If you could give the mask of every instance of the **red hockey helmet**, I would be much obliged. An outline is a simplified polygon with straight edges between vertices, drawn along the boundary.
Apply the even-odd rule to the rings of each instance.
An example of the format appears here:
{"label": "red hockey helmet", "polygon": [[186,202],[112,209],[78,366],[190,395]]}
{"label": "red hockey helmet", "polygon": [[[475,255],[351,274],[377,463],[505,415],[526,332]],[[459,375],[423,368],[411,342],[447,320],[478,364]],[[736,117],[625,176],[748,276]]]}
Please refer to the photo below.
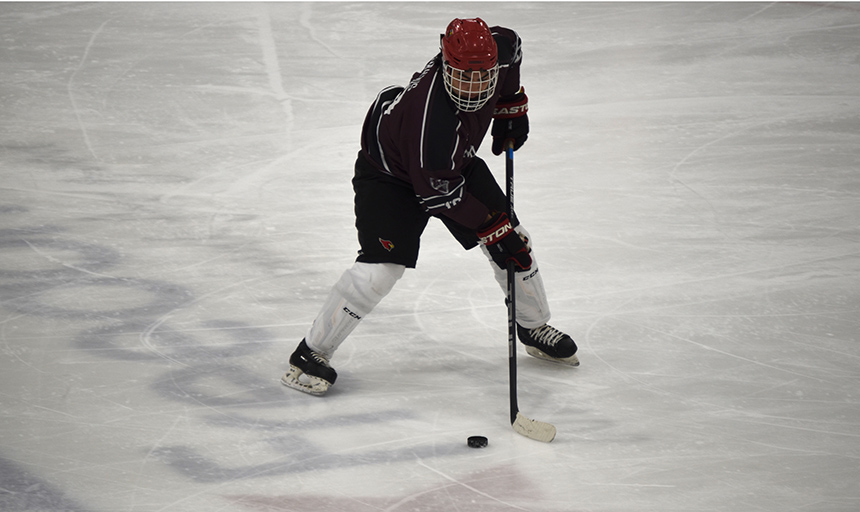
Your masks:
{"label": "red hockey helmet", "polygon": [[447,92],[459,109],[465,111],[476,111],[483,107],[494,93],[498,77],[498,52],[496,43],[486,23],[480,18],[472,19],[454,19],[448,26],[441,39],[441,45],[443,64],[443,75]]}

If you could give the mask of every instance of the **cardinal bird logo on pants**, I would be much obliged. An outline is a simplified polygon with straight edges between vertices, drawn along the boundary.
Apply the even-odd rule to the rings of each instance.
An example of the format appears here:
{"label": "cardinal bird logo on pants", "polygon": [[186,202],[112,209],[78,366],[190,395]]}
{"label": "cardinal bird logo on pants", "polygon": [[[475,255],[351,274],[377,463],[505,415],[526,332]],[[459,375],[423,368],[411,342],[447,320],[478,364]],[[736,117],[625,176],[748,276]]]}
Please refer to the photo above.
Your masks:
{"label": "cardinal bird logo on pants", "polygon": [[390,252],[394,249],[394,245],[391,241],[380,238],[379,237],[379,241],[386,250]]}

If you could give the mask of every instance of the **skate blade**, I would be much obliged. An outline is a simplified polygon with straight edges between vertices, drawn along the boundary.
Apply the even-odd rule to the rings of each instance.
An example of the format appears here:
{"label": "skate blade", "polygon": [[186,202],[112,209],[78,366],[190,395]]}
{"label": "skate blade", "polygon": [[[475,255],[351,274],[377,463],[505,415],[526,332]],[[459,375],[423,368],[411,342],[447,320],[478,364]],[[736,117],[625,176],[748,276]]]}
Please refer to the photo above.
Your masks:
{"label": "skate blade", "polygon": [[321,396],[325,394],[331,385],[328,381],[306,374],[296,367],[291,365],[290,369],[282,376],[281,383],[286,386],[314,396]]}
{"label": "skate blade", "polygon": [[578,357],[574,354],[566,358],[554,358],[534,347],[525,345],[525,347],[528,354],[539,359],[545,360],[574,367],[578,367],[580,364]]}

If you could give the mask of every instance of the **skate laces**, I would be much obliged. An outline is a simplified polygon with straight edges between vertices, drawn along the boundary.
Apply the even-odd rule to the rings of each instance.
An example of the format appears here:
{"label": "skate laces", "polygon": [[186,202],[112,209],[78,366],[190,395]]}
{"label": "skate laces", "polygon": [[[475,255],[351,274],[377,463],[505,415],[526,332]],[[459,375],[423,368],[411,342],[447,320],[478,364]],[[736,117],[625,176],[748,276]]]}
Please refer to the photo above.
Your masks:
{"label": "skate laces", "polygon": [[330,367],[329,360],[322,355],[314,351],[306,346],[306,350],[305,350],[303,355],[310,361],[325,367]]}
{"label": "skate laces", "polygon": [[535,342],[545,345],[554,347],[565,335],[564,333],[546,324],[545,325],[535,329],[530,330],[529,334]]}
{"label": "skate laces", "polygon": [[316,363],[321,365],[323,366],[330,367],[329,360],[327,359],[323,356],[311,350],[310,353]]}

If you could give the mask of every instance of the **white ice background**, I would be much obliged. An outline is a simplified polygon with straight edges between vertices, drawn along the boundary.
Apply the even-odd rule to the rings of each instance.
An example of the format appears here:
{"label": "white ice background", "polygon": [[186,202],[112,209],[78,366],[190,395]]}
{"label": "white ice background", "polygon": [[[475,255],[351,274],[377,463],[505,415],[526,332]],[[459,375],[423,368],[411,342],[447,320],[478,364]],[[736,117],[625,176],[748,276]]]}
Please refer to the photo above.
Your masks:
{"label": "white ice background", "polygon": [[[0,11],[0,510],[106,512],[253,511],[658,511],[860,511],[860,5],[849,3],[513,3],[487,3],[2,3]],[[278,380],[330,287],[356,256],[350,179],[363,116],[379,89],[408,81],[438,50],[438,36],[451,18],[476,16],[518,30],[524,41],[523,83],[530,98],[531,137],[516,155],[517,210],[532,235],[554,313],[552,323],[577,339],[582,366],[575,370],[519,355],[519,401],[524,414],[557,425],[559,437],[548,445],[520,437],[509,427],[506,320],[503,297],[481,252],[464,252],[436,220],[427,228],[418,264],[355,332],[332,361],[341,376],[329,395],[319,399],[284,388]],[[485,143],[480,152],[501,179],[505,167]],[[469,449],[465,438],[478,433],[490,439],[486,450]]]}

